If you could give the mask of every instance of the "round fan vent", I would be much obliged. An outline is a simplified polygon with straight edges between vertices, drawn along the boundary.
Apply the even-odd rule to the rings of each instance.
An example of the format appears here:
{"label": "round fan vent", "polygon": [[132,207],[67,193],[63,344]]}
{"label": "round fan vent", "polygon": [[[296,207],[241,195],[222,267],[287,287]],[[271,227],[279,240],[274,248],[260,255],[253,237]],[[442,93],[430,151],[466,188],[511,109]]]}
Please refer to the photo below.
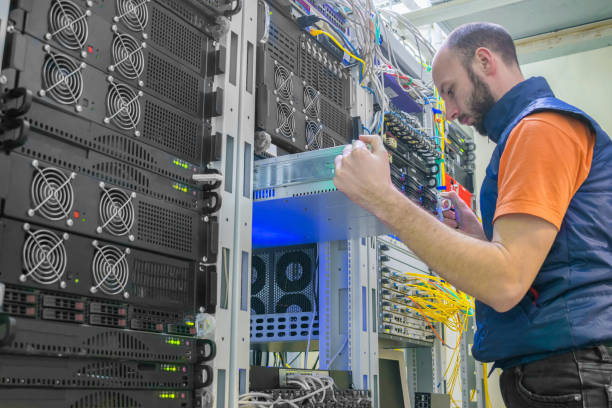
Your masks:
{"label": "round fan vent", "polygon": [[132,36],[125,34],[117,34],[114,39],[112,45],[112,53],[114,65],[108,68],[118,71],[127,78],[134,79],[139,78],[142,74],[144,70],[144,60],[143,45],[135,40]]}
{"label": "round fan vent", "polygon": [[138,99],[142,94],[141,92],[137,93],[128,86],[123,84],[111,82],[106,101],[107,105],[107,114],[110,115],[103,120],[108,123],[112,120],[119,128],[127,130],[131,129],[135,129],[141,118],[141,107]]}
{"label": "round fan vent", "polygon": [[298,292],[305,289],[312,280],[312,262],[309,256],[305,253],[301,251],[284,253],[279,259],[276,265],[276,285],[282,290],[286,292]]}
{"label": "round fan vent", "polygon": [[290,294],[282,296],[276,304],[275,309],[275,313],[293,313],[308,312],[312,311],[312,302],[303,294],[298,293],[296,294]]}
{"label": "round fan vent", "polygon": [[264,314],[265,314],[265,306],[262,300],[259,299],[255,297],[251,297],[251,314],[259,315]]}
{"label": "round fan vent", "polygon": [[47,285],[60,281],[65,272],[67,264],[67,253],[63,241],[69,237],[66,233],[62,238],[50,231],[42,229],[35,231],[31,231],[29,224],[25,224],[24,229],[28,235],[24,245],[22,254],[24,273],[19,279],[24,282],[29,278],[40,284]]}
{"label": "round fan vent", "polygon": [[274,69],[274,73],[275,93],[281,97],[285,99],[290,99],[293,94],[293,80],[292,82],[293,74],[289,70],[282,66],[277,64]]}
{"label": "round fan vent", "polygon": [[84,11],[71,1],[67,0],[54,0],[49,11],[49,26],[50,32],[45,35],[47,40],[55,39],[68,49],[80,49],[86,44],[88,37],[88,28],[87,17],[91,15],[91,10]]}
{"label": "round fan vent", "polygon": [[251,290],[251,294],[256,295],[264,288],[266,279],[266,267],[265,263],[262,258],[257,256],[252,256],[252,261]]}
{"label": "round fan vent", "polygon": [[277,127],[276,132],[288,138],[292,138],[295,130],[295,119],[294,115],[295,109],[284,103],[279,103],[277,106]]}
{"label": "round fan vent", "polygon": [[42,67],[42,82],[44,89],[39,92],[41,96],[47,95],[56,101],[64,105],[77,104],[83,92],[83,80],[81,70],[85,64],[78,64],[65,55],[59,54],[48,53]]}
{"label": "round fan vent", "polygon": [[307,149],[311,150],[315,150],[319,149],[323,146],[322,133],[322,127],[320,123],[315,121],[306,121],[306,135]]}
{"label": "round fan vent", "polygon": [[43,169],[39,168],[37,160],[32,162],[36,170],[31,187],[31,197],[33,205],[32,209],[28,210],[28,215],[33,216],[37,213],[42,216],[50,220],[59,220],[69,218],[74,201],[74,192],[70,181],[77,176],[74,172],[68,177],[61,171],[55,168],[49,167]]}
{"label": "round fan vent", "polygon": [[120,236],[127,235],[131,230],[133,226],[135,218],[135,213],[132,201],[136,194],[129,195],[117,188],[113,188],[107,189],[103,183],[99,183],[102,191],[99,207],[100,220],[102,225],[98,227],[98,234],[104,230],[115,236]]}
{"label": "round fan vent", "polygon": [[147,5],[148,0],[117,0],[116,3],[117,14],[114,18],[115,22],[121,21],[130,29],[134,31],[143,31],[147,25],[149,17]]}
{"label": "round fan vent", "polygon": [[108,295],[115,295],[124,292],[124,296],[129,297],[125,291],[129,276],[129,267],[127,257],[129,253],[129,248],[123,252],[113,245],[99,246],[98,242],[94,240],[93,244],[96,249],[92,265],[92,274],[94,285],[90,289],[91,293],[95,293],[99,290]]}
{"label": "round fan vent", "polygon": [[320,92],[314,88],[310,86],[306,86],[304,89],[303,101],[304,107],[304,113],[310,117],[314,119],[319,118],[320,112]]}

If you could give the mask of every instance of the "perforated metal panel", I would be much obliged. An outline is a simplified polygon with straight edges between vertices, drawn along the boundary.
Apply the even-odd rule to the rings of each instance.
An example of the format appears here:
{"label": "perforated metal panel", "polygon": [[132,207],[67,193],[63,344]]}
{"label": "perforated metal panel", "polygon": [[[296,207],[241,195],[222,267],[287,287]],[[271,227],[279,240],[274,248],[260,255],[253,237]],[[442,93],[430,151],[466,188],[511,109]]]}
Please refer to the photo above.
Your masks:
{"label": "perforated metal panel", "polygon": [[266,249],[254,251],[252,259],[252,287],[251,314],[277,314],[311,312],[316,310],[315,290],[314,283],[317,264],[316,244]]}
{"label": "perforated metal panel", "polygon": [[201,161],[201,140],[202,136],[200,127],[197,121],[181,115],[175,112],[171,112],[156,104],[146,100],[144,108],[144,124],[142,137],[150,140],[180,154],[185,156],[195,163]]}
{"label": "perforated metal panel", "polygon": [[185,214],[174,211],[173,210],[144,202],[139,202],[137,209],[137,219],[136,234],[138,239],[156,245],[188,253],[192,252],[192,218]]}
{"label": "perforated metal panel", "polygon": [[347,113],[340,110],[332,104],[326,98],[321,98],[321,121],[324,126],[329,128],[340,136],[350,140],[348,121]]}
{"label": "perforated metal panel", "polygon": [[202,43],[207,40],[204,35],[195,29],[179,22],[161,9],[157,7],[151,7],[150,14],[151,18],[150,35],[151,41],[161,47],[192,65],[197,71],[201,71],[204,59]]}
{"label": "perforated metal panel", "polygon": [[153,53],[149,53],[149,58],[147,62],[145,75],[145,82],[150,89],[173,101],[180,107],[192,113],[200,114],[201,98],[203,94],[203,89],[201,89],[200,80],[194,73],[185,70]]}
{"label": "perforated metal panel", "polygon": [[296,50],[298,49],[298,45],[297,41],[275,24],[271,23],[269,31],[269,37],[267,45],[267,49],[273,59],[278,60],[283,65],[294,71],[297,71],[297,55]]}
{"label": "perforated metal panel", "polygon": [[[150,260],[140,259],[135,259],[130,281],[127,288],[132,297],[137,297],[153,299],[163,299],[184,306],[187,310],[190,306],[190,299],[192,298],[194,273],[193,268],[190,263],[177,261],[176,264],[154,262]],[[182,317],[178,317],[173,320],[178,322]]]}
{"label": "perforated metal panel", "polygon": [[315,314],[314,319],[311,313],[286,313],[283,314],[251,315],[251,320],[250,333],[251,343],[282,341],[296,341],[307,340],[311,325],[312,329],[310,337],[311,341],[319,339],[319,324],[318,315]]}

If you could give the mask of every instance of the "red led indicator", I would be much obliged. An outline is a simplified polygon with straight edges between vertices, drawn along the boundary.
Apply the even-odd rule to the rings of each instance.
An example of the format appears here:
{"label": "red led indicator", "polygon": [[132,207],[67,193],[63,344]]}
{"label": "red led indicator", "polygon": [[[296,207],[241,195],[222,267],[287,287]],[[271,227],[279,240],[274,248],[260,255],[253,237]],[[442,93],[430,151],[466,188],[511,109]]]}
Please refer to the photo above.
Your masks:
{"label": "red led indicator", "polygon": [[88,53],[93,54],[94,50],[95,49],[91,46],[88,46],[87,49]]}
{"label": "red led indicator", "polygon": [[80,218],[80,213],[78,211],[74,211],[73,213],[73,217],[76,219]]}

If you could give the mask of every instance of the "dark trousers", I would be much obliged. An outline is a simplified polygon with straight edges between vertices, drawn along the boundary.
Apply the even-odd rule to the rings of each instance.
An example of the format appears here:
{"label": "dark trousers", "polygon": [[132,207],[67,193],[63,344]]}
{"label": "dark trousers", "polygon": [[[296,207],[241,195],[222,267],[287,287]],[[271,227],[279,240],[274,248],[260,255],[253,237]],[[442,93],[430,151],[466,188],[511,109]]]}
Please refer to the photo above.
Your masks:
{"label": "dark trousers", "polygon": [[507,408],[548,408],[553,407],[592,408],[612,408],[612,348],[603,345],[575,351],[526,364],[504,370],[500,378],[501,393]]}

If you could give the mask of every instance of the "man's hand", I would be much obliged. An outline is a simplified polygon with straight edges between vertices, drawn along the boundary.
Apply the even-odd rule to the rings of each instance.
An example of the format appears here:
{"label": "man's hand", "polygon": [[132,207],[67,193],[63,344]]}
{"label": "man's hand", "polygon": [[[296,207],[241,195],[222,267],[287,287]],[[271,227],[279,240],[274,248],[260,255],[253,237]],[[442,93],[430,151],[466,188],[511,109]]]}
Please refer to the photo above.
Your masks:
{"label": "man's hand", "polygon": [[[337,189],[343,192],[355,203],[376,215],[381,209],[383,201],[394,190],[390,176],[390,167],[388,155],[379,136],[375,135],[361,135],[360,139],[345,147],[343,154],[335,157],[335,172],[334,183]],[[373,151],[368,150],[366,144],[371,145]]]}
{"label": "man's hand", "polygon": [[442,197],[448,199],[452,202],[453,210],[444,211],[444,224],[452,228],[454,228],[466,234],[478,239],[486,240],[483,228],[479,220],[471,209],[458,195],[455,191],[453,191],[446,193],[441,193]]}

